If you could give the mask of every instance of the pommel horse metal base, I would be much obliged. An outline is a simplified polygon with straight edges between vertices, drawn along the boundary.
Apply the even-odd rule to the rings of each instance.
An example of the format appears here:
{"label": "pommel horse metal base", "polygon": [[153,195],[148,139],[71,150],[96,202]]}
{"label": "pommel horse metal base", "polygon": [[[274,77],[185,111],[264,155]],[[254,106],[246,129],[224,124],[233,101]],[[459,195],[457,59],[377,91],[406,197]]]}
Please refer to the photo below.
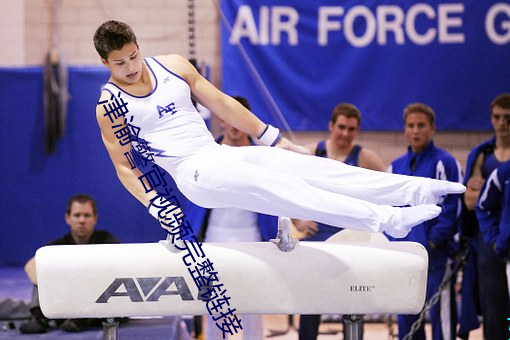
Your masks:
{"label": "pommel horse metal base", "polygon": [[[374,241],[367,238],[344,240],[339,233],[326,242],[296,242],[285,229],[274,242],[217,243],[202,243],[202,251],[213,264],[219,280],[227,290],[231,299],[231,307],[236,309],[236,314],[344,314],[344,339],[361,339],[361,314],[418,314],[422,309],[425,299],[428,258],[426,251],[420,244],[411,242]],[[159,243],[63,246],[48,246],[40,248],[36,254],[36,267],[41,309],[47,318],[105,318],[111,321],[104,323],[104,338],[111,340],[117,339],[117,325],[112,318],[143,316],[182,315],[207,315],[206,302],[198,299],[199,293],[187,265],[192,260],[186,251],[179,252],[165,240]]]}

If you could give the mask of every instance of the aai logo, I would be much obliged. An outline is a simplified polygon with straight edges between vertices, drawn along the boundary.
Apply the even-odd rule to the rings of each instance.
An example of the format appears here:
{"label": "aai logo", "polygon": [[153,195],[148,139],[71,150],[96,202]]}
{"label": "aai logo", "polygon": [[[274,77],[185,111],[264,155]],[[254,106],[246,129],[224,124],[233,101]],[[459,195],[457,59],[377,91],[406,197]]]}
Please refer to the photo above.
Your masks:
{"label": "aai logo", "polygon": [[98,303],[108,303],[111,298],[128,297],[133,302],[141,302],[158,301],[163,296],[171,296],[178,295],[183,301],[194,300],[188,285],[183,277],[160,277],[136,278],[116,278],[99,297],[95,302]]}

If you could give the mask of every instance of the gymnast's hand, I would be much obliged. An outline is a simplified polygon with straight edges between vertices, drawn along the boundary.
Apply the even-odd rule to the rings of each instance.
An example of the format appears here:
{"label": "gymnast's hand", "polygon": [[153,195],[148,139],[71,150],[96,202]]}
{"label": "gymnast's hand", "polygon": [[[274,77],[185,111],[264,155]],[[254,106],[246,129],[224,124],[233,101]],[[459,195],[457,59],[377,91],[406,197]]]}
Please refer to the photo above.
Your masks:
{"label": "gymnast's hand", "polygon": [[276,147],[280,147],[280,148],[304,154],[310,154],[309,150],[303,146],[293,143],[291,141],[284,137],[282,137],[278,143],[277,142]]}
{"label": "gymnast's hand", "polygon": [[315,235],[318,231],[319,230],[318,225],[316,222],[312,221],[296,219],[292,219],[293,224],[295,228],[299,231],[304,234],[305,237]]}
{"label": "gymnast's hand", "polygon": [[166,230],[169,234],[174,236],[179,234],[181,230],[181,226],[183,222],[184,214],[180,208],[175,206],[170,206],[160,211],[157,218],[159,222],[161,227]]}

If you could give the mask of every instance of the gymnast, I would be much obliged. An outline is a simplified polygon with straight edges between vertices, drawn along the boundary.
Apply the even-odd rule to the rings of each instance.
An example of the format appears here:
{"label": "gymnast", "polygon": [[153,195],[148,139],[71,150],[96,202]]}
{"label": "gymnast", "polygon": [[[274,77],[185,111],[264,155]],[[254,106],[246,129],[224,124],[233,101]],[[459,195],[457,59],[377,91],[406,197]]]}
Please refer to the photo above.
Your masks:
{"label": "gymnast", "polygon": [[[154,190],[147,191],[140,183],[141,171],[132,167],[126,155],[133,147],[131,143],[122,143],[113,127],[120,121],[138,127],[138,137],[147,142],[152,150],[157,150],[153,161],[171,175],[180,191],[195,204],[208,208],[234,207],[270,215],[312,220],[335,226],[374,232],[384,232],[398,238],[406,236],[413,226],[438,216],[442,209],[435,204],[446,194],[461,194],[466,189],[462,184],[444,181],[378,172],[347,165],[331,159],[310,155],[307,150],[283,137],[278,129],[263,122],[234,99],[220,91],[198,73],[195,67],[184,58],[176,54],[142,58],[135,34],[128,24],[111,20],[101,24],[94,34],[94,45],[102,63],[109,69],[111,76],[101,93],[96,110],[96,114],[102,137],[120,180],[127,190],[149,209],[149,213],[158,217],[157,202],[160,198]],[[217,144],[193,104],[192,98],[231,125],[257,138],[261,146],[233,147]],[[121,117],[113,117],[106,103],[114,98],[125,102],[127,109]]]}

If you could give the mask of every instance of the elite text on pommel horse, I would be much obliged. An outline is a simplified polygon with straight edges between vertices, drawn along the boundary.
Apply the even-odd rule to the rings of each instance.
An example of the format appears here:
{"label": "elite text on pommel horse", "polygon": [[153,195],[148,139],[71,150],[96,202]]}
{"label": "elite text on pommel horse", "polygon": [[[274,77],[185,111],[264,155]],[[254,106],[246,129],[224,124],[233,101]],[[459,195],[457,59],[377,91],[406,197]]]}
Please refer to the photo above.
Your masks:
{"label": "elite text on pommel horse", "polygon": [[[219,243],[203,243],[202,248],[212,262],[221,282],[228,291],[236,315],[251,314],[328,314],[358,315],[371,314],[418,314],[424,305],[428,259],[426,251],[420,244],[411,242],[394,242],[364,239],[334,237],[326,242],[298,242],[282,250],[281,244],[276,245],[272,242]],[[36,254],[36,266],[40,303],[43,313],[50,318],[104,318],[112,320],[118,317],[182,315],[208,315],[205,299],[200,299],[200,291],[186,265],[182,251],[177,251],[163,241],[159,243],[64,246],[48,246],[40,248]],[[345,339],[362,339],[356,321],[344,334]],[[107,331],[105,323],[105,338],[116,339],[116,328]]]}

